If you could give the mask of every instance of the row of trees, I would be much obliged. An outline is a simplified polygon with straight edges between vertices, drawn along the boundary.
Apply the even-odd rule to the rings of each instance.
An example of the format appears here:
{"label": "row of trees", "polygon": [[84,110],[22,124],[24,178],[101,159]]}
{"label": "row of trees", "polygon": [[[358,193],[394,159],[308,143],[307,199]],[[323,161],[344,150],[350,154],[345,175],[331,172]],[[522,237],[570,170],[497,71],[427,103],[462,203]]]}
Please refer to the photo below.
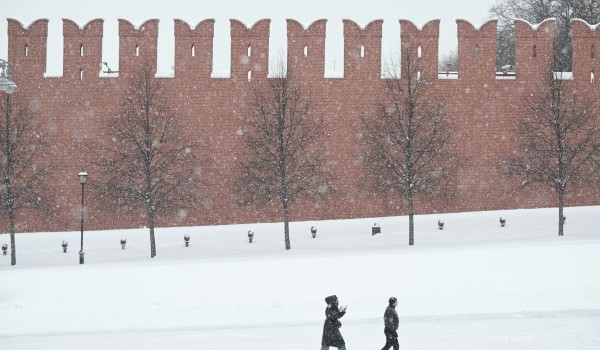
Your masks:
{"label": "row of trees", "polygon": [[[111,209],[120,208],[145,213],[150,234],[151,258],[156,255],[154,228],[157,216],[169,209],[194,208],[198,201],[195,174],[199,161],[194,152],[197,142],[188,140],[177,123],[181,118],[167,105],[162,85],[147,65],[131,81],[124,95],[118,115],[109,119],[107,140],[95,140],[89,148],[96,178],[93,184],[99,200]],[[382,80],[384,94],[379,98],[374,112],[362,116],[363,128],[362,151],[366,162],[364,184],[370,184],[370,190],[387,194],[394,193],[406,204],[409,218],[409,245],[414,245],[415,198],[438,197],[451,191],[451,176],[459,164],[450,150],[452,127],[446,114],[443,100],[432,91],[430,83],[420,76],[420,61],[404,49],[401,76],[394,76],[395,69],[390,69],[390,78]],[[289,219],[293,204],[298,198],[323,195],[330,182],[319,147],[326,128],[322,118],[311,110],[312,98],[307,87],[296,83],[282,68],[280,76],[256,84],[249,102],[249,114],[244,121],[243,133],[244,153],[239,164],[237,186],[245,205],[279,202],[283,216],[285,249],[290,249]],[[524,185],[547,185],[557,193],[559,210],[559,235],[563,235],[563,207],[566,190],[572,183],[579,182],[585,185],[598,182],[595,176],[600,165],[600,128],[596,106],[581,95],[569,90],[565,81],[553,79],[552,72],[548,72],[548,81],[524,100],[521,109],[523,116],[514,130],[520,146],[507,162],[506,174],[521,178]],[[42,134],[36,133],[33,123],[33,114],[26,109],[16,109],[7,94],[0,105],[4,120],[0,128],[2,188],[0,186],[1,214],[7,219],[11,242],[11,264],[17,263],[14,236],[16,211],[25,208],[49,211],[42,203],[44,180],[51,175],[52,166],[40,163],[45,158]]]}
{"label": "row of trees", "polygon": [[[498,19],[497,50],[497,60],[496,64],[498,70],[505,65],[515,65],[515,34],[514,19],[522,19],[532,23],[538,23],[553,17],[556,21],[554,53],[554,70],[560,72],[572,71],[572,59],[573,51],[570,24],[571,20],[577,18],[584,20],[591,24],[600,23],[600,1],[596,0],[500,0],[489,9],[490,18]],[[455,49],[440,58],[439,68],[442,72],[448,70],[452,71],[456,70],[458,57]]]}
{"label": "row of trees", "polygon": [[504,0],[498,2],[489,9],[490,17],[498,19],[497,62],[498,67],[509,64],[515,65],[515,51],[514,18],[523,19],[531,23],[539,23],[550,18],[555,18],[556,22],[554,62],[554,70],[563,72],[572,70],[572,38],[570,28],[571,19],[577,18],[582,19],[591,24],[600,23],[600,1],[596,0]]}
{"label": "row of trees", "polygon": [[[172,208],[182,209],[194,207],[197,202],[193,179],[197,162],[193,150],[196,144],[186,139],[177,124],[178,116],[166,106],[165,95],[161,83],[155,78],[150,66],[144,66],[126,88],[118,115],[110,117],[106,125],[109,137],[104,140],[96,139],[86,147],[91,155],[87,161],[97,175],[92,183],[98,200],[104,208],[124,210],[129,213],[144,211],[150,234],[151,258],[156,255],[154,229],[157,216]],[[16,265],[15,222],[17,212],[26,209],[36,210],[52,215],[52,210],[44,201],[52,197],[47,192],[50,178],[53,174],[54,165],[48,163],[48,148],[41,128],[35,125],[35,114],[22,102],[15,105],[9,94],[4,94],[0,107],[3,119],[0,125],[0,174],[1,178],[0,193],[0,215],[6,220],[11,242],[11,265]]]}

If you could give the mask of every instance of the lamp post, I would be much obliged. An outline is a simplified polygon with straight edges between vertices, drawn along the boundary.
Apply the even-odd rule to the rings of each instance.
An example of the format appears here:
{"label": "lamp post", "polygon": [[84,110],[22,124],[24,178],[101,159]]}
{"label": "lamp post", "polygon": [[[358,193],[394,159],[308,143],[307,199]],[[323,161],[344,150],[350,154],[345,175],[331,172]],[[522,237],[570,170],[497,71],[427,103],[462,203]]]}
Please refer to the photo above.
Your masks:
{"label": "lamp post", "polygon": [[[6,92],[6,104],[4,114],[1,118],[4,118],[4,122],[10,121],[11,115],[10,95],[17,90],[17,85],[12,80],[12,70],[9,62],[3,59],[0,59],[0,91]],[[14,228],[11,227],[9,231],[10,235],[11,251],[11,265],[16,265],[16,256],[15,243]],[[12,219],[12,207],[14,203],[9,195],[8,202],[3,203],[9,208],[9,223]],[[6,250],[3,245],[3,253],[6,254]]]}
{"label": "lamp post", "polygon": [[81,248],[79,254],[79,262],[80,264],[84,264],[84,260],[83,239],[84,215],[84,186],[86,182],[87,176],[88,174],[85,172],[81,172],[78,174],[81,186],[81,216],[80,214],[81,222]]}
{"label": "lamp post", "polygon": [[9,95],[17,90],[17,86],[12,80],[12,72],[10,64],[5,59],[0,59],[0,91],[6,92]]}

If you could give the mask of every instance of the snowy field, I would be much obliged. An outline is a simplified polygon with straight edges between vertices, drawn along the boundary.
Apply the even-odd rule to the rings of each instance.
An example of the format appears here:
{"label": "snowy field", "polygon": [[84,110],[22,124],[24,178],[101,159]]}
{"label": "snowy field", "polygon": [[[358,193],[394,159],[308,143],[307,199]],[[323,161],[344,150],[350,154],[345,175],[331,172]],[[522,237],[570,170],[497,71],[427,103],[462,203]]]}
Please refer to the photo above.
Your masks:
{"label": "snowy field", "polygon": [[[557,237],[557,209],[545,209],[426,215],[416,217],[415,247],[408,247],[407,217],[291,223],[291,251],[284,251],[282,224],[265,224],[157,229],[157,258],[150,259],[148,231],[144,229],[84,232],[85,265],[78,265],[79,232],[17,234],[17,266],[10,266],[10,256],[0,256],[0,349],[90,350],[217,349],[303,350],[320,348],[326,296],[335,294],[349,307],[341,328],[348,350],[380,349],[384,343],[382,316],[390,296],[398,297],[400,349],[600,349],[600,206],[566,208],[565,237]],[[382,228],[382,234],[371,236],[371,227],[377,221]],[[246,233],[251,228],[255,233],[254,242],[249,245]],[[69,241],[68,253],[62,253],[61,241]],[[317,238],[310,237],[310,226],[318,227]],[[183,235],[190,234],[190,247],[184,247]],[[0,245],[9,242],[9,235],[0,235]],[[506,227],[499,227],[499,216],[507,218]],[[127,238],[126,250],[122,250],[118,240]],[[437,229],[438,219],[446,222],[443,231]]]}

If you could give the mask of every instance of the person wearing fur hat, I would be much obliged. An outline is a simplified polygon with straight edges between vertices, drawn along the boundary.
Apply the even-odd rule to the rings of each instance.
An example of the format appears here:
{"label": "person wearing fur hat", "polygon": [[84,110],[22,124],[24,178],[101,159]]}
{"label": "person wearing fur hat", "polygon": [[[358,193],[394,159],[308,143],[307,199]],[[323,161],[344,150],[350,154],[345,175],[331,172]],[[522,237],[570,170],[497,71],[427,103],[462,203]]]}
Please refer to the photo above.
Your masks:
{"label": "person wearing fur hat", "polygon": [[347,306],[340,308],[338,299],[336,295],[331,295],[324,299],[327,304],[327,306],[325,311],[326,317],[324,324],[321,350],[328,350],[331,346],[336,347],[340,350],[346,350],[345,343],[339,329],[342,325],[339,319],[345,315]]}
{"label": "person wearing fur hat", "polygon": [[399,326],[399,320],[398,315],[395,309],[398,303],[396,297],[389,297],[389,304],[386,309],[384,313],[384,333],[386,337],[386,342],[382,350],[389,350],[392,346],[394,350],[399,350],[398,336],[397,330]]}

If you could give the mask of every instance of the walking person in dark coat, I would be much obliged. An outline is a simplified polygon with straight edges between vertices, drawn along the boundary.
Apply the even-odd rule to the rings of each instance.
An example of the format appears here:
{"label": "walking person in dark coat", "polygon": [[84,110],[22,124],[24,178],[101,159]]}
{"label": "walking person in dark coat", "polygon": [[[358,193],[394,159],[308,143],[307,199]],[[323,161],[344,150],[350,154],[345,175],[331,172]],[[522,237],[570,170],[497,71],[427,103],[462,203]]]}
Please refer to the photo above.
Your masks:
{"label": "walking person in dark coat", "polygon": [[398,337],[397,330],[399,326],[399,320],[398,315],[395,309],[398,303],[396,297],[389,297],[389,304],[385,311],[384,316],[384,333],[386,337],[386,342],[382,350],[389,350],[393,346],[393,350],[398,350],[399,348]]}
{"label": "walking person in dark coat", "polygon": [[346,311],[346,306],[340,309],[338,303],[338,299],[335,294],[324,299],[327,304],[327,307],[325,311],[326,317],[324,324],[321,350],[328,350],[331,346],[336,347],[340,350],[346,350],[345,343],[339,329],[342,325],[339,319],[345,315]]}

